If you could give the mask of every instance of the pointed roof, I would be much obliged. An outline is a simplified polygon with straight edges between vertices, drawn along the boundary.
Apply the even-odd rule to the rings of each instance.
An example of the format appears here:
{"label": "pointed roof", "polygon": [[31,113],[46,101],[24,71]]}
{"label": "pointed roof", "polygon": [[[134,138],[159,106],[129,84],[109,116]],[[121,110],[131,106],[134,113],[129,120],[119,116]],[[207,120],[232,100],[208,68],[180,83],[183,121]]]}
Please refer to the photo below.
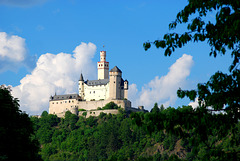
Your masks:
{"label": "pointed roof", "polygon": [[122,73],[122,71],[116,66],[109,71],[111,72],[117,72]]}
{"label": "pointed roof", "polygon": [[84,79],[82,73],[81,73],[79,81],[84,81]]}

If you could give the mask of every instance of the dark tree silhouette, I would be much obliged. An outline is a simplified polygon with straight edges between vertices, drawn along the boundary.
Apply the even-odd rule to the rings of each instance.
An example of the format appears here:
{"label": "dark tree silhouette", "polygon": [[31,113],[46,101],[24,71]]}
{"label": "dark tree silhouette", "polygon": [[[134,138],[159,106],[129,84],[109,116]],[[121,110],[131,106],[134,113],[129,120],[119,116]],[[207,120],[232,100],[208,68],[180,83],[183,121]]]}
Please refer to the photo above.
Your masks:
{"label": "dark tree silhouette", "polygon": [[39,155],[38,154],[39,149],[39,145],[37,141],[33,139],[32,134],[33,136],[33,125],[30,119],[26,113],[22,112],[19,108],[19,104],[17,99],[12,97],[11,92],[10,94],[10,89],[2,85],[0,89],[0,160],[41,160]]}

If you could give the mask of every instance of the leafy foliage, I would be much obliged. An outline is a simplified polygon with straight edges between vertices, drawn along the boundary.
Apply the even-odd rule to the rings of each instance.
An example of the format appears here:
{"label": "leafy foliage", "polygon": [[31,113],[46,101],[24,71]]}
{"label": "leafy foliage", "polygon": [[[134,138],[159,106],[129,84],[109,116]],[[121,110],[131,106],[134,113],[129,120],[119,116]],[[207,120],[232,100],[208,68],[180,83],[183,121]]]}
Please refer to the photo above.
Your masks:
{"label": "leafy foliage", "polygon": [[[226,52],[226,50],[230,50],[233,58],[233,62],[230,67],[230,70],[233,70],[239,62],[240,54],[240,35],[239,31],[240,25],[240,0],[233,0],[229,1],[223,0],[189,0],[188,5],[181,11],[177,15],[175,21],[169,24],[169,29],[174,30],[179,24],[183,24],[187,23],[187,31],[181,34],[177,33],[169,33],[165,34],[162,40],[156,40],[153,42],[145,42],[143,45],[144,49],[147,50],[151,47],[151,44],[155,45],[158,48],[165,48],[164,56],[170,56],[174,52],[176,48],[181,48],[189,42],[198,42],[207,41],[207,42],[211,48],[211,50],[209,54],[215,57],[220,54],[224,55]],[[207,16],[211,13],[215,13],[215,21],[213,22],[208,21]],[[189,19],[190,16],[193,17],[191,21]]]}
{"label": "leafy foliage", "polygon": [[[240,141],[238,128],[240,123],[232,123],[232,118],[227,114],[213,114],[201,108],[194,109],[190,106],[182,106],[184,107],[175,109],[170,107],[165,110],[161,112],[141,114],[137,113],[131,115],[134,124],[136,124],[141,127],[147,132],[152,135],[154,132],[164,131],[172,137],[164,138],[163,144],[165,148],[173,149],[176,142],[176,137],[183,139],[183,143],[182,144],[190,153],[186,156],[187,160],[209,160],[209,158],[214,158],[218,160],[236,160],[240,158],[240,152],[239,145]],[[230,151],[228,147],[233,147]],[[227,141],[227,147],[225,141]]]}
{"label": "leafy foliage", "polygon": [[3,86],[1,86],[0,91],[0,160],[41,160],[39,154],[38,156],[39,147],[38,143],[36,139],[34,139],[33,134],[34,132],[33,125],[29,118],[27,114],[19,110],[19,104],[17,99],[12,97],[10,93],[10,89]]}
{"label": "leafy foliage", "polygon": [[111,109],[117,109],[121,107],[116,106],[118,105],[113,102],[110,102],[108,103],[103,107],[102,106],[102,110]]}
{"label": "leafy foliage", "polygon": [[[171,107],[158,111],[154,111],[155,106],[150,113],[145,113],[141,112],[135,113],[131,113],[130,118],[124,112],[117,115],[106,114],[102,113],[99,117],[92,117],[86,118],[77,116],[68,112],[64,119],[60,119],[53,115],[46,115],[40,118],[33,117],[31,118],[36,128],[35,130],[37,139],[41,141],[41,155],[44,160],[161,160],[209,160],[209,158],[220,160],[239,157],[237,151],[239,151],[240,131],[240,125],[239,123],[231,128],[236,131],[235,136],[224,125],[220,127],[215,124],[208,124],[210,120],[213,122],[218,119],[224,118],[225,114],[218,115],[212,114],[207,112],[203,114],[199,111],[195,111],[191,106],[185,106],[176,109]],[[49,127],[48,131],[46,130],[44,135],[42,128]],[[37,135],[40,131],[41,135]]]}
{"label": "leafy foliage", "polygon": [[[162,155],[154,149],[154,154],[145,154],[145,150],[160,142],[167,142],[168,146],[164,148],[170,151],[174,149],[176,140],[172,140],[167,135],[162,132],[158,132],[154,133],[154,138],[149,137],[145,130],[132,123],[131,118],[124,112],[117,115],[106,114],[102,114],[98,117],[88,117],[90,118],[80,117],[76,120],[77,116],[72,114],[69,111],[64,119],[55,118],[55,116],[50,114],[39,118],[33,117],[31,118],[36,128],[35,127],[36,136],[41,143],[41,153],[43,160],[134,160],[140,160],[144,159],[151,160],[155,158],[162,160],[166,160],[169,158],[168,153]],[[45,127],[50,128],[44,131]],[[171,140],[170,142],[164,140]],[[49,120],[47,122],[43,120]]]}
{"label": "leafy foliage", "polygon": [[236,123],[240,118],[240,112],[239,114],[240,106],[240,71],[238,70],[234,70],[231,75],[225,74],[221,73],[223,72],[218,72],[213,75],[207,83],[202,84],[198,84],[198,89],[189,91],[187,90],[183,90],[179,89],[177,93],[180,98],[182,98],[186,96],[190,98],[191,100],[195,100],[196,97],[198,97],[198,101],[201,108],[206,108],[210,107],[214,109],[210,111],[224,111],[229,114],[231,118],[235,120]]}
{"label": "leafy foliage", "polygon": [[[182,98],[187,97],[193,101],[197,98],[199,105],[195,110],[190,107],[177,108],[179,109],[170,108],[160,113],[151,113],[143,117],[142,115],[133,115],[134,120],[137,125],[143,127],[150,133],[160,130],[166,130],[166,132],[179,136],[183,139],[183,145],[187,144],[194,147],[192,153],[188,153],[187,160],[194,160],[194,155],[196,155],[198,160],[239,160],[240,156],[239,145],[240,141],[238,137],[239,133],[238,129],[240,117],[240,89],[239,85],[240,79],[240,72],[238,68],[240,53],[240,35],[239,31],[240,25],[240,0],[234,0],[229,1],[223,0],[189,0],[187,6],[177,14],[176,20],[169,24],[169,29],[174,30],[180,24],[187,24],[187,29],[183,34],[175,33],[169,33],[165,34],[162,40],[157,40],[153,42],[147,42],[143,44],[145,50],[148,50],[152,44],[159,48],[165,48],[164,56],[170,56],[177,48],[181,48],[189,42],[198,42],[207,41],[211,49],[210,56],[224,55],[227,51],[231,52],[231,56],[233,57],[233,61],[229,68],[231,74],[224,74],[221,72],[216,72],[207,83],[198,84],[197,90],[184,90],[180,89],[177,91],[178,97]],[[209,17],[206,17],[211,13],[215,13],[215,21],[209,21]],[[230,147],[235,147],[230,150],[221,142],[227,141]],[[192,20],[188,20],[191,16]]]}

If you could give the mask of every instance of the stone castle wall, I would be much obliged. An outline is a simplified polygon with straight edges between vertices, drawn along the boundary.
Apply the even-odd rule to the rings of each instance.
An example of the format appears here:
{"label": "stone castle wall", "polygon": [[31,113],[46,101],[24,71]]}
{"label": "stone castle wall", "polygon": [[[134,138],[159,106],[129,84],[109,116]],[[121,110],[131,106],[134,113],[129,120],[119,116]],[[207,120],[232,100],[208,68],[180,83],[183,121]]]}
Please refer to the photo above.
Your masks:
{"label": "stone castle wall", "polygon": [[85,111],[79,111],[78,116],[83,116],[83,113],[86,112],[87,112],[86,118],[90,117],[91,116],[98,116],[102,113],[110,114],[108,113],[114,114],[118,114],[119,113],[118,109],[109,109],[107,110],[99,110]]}
{"label": "stone castle wall", "polygon": [[78,109],[84,109],[88,111],[89,110],[93,110],[99,108],[97,107],[101,107],[101,108],[105,106],[107,103],[112,102],[113,102],[119,106],[121,106],[121,108],[130,108],[131,106],[131,102],[127,100],[100,100],[98,101],[79,101],[78,104]]}
{"label": "stone castle wall", "polygon": [[[87,111],[90,111],[97,110],[98,107],[104,107],[107,103],[112,102],[113,102],[119,106],[124,109],[128,109],[131,108],[131,102],[128,100],[108,100],[90,101],[79,101],[75,99],[63,100],[50,101],[49,108],[49,114],[55,114],[59,117],[64,117],[65,112],[68,111],[69,111],[74,114],[78,115],[78,109],[83,109]],[[104,110],[99,110],[100,112]],[[98,116],[97,114],[96,116]]]}

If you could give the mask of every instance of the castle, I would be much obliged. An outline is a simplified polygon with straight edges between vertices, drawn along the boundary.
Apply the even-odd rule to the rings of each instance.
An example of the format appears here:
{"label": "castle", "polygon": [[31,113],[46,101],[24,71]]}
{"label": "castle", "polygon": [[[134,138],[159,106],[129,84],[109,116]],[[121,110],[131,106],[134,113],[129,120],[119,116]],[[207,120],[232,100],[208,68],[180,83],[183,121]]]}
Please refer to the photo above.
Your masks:
{"label": "castle", "polygon": [[87,116],[96,116],[100,114],[100,112],[109,113],[113,113],[115,114],[119,111],[115,110],[107,110],[103,111],[97,109],[105,106],[108,102],[113,102],[122,108],[128,111],[135,111],[144,110],[142,106],[138,109],[131,107],[131,103],[128,99],[128,80],[123,80],[122,75],[122,71],[116,66],[109,71],[109,62],[106,61],[106,51],[100,51],[100,60],[97,64],[98,72],[98,80],[88,80],[84,81],[83,73],[80,74],[80,78],[78,83],[79,89],[78,87],[79,94],[54,95],[50,97],[49,106],[49,114],[55,114],[59,117],[64,117],[65,111],[69,111],[77,115],[82,115],[83,111],[87,111]]}

